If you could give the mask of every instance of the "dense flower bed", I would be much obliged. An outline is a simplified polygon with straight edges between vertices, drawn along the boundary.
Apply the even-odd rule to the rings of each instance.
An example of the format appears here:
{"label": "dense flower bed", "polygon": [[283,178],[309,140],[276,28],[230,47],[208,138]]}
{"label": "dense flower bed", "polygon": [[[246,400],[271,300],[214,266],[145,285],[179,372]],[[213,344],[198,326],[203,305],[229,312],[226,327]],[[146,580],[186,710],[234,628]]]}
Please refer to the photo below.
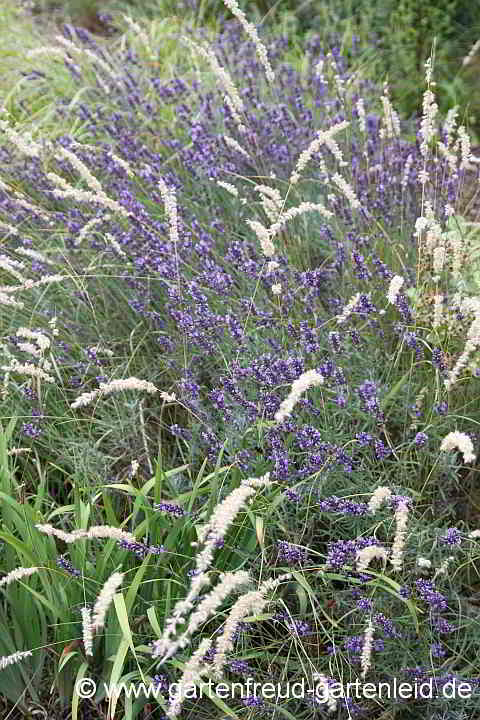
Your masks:
{"label": "dense flower bed", "polygon": [[[54,68],[71,74],[69,88],[53,109],[54,121],[71,131],[46,138],[20,133],[10,112],[2,118],[0,216],[4,247],[0,301],[5,317],[2,370],[5,400],[23,419],[12,432],[12,457],[26,473],[32,494],[31,470],[17,445],[26,444],[60,473],[45,499],[46,508],[85,508],[101,495],[101,523],[129,525],[128,537],[116,528],[92,531],[34,523],[52,557],[57,541],[71,545],[106,537],[118,564],[147,567],[152,578],[167,584],[169,561],[192,596],[178,617],[184,622],[199,594],[194,577],[207,577],[215,553],[227,573],[244,566],[254,575],[259,555],[276,579],[252,595],[245,609],[262,612],[270,592],[284,586],[283,610],[265,617],[254,631],[241,613],[230,635],[208,649],[205,639],[189,661],[226,672],[247,672],[241,663],[254,658],[258,674],[270,674],[261,652],[271,643],[280,656],[306,653],[327,683],[353,676],[436,678],[441,687],[454,677],[471,679],[479,640],[464,631],[477,623],[459,610],[474,583],[478,560],[475,520],[466,510],[476,459],[477,365],[480,307],[475,270],[476,197],[472,190],[480,168],[454,110],[439,120],[429,60],[423,110],[416,123],[398,118],[387,91],[363,80],[353,52],[324,48],[312,36],[300,62],[285,36],[268,40],[268,60],[237,23],[226,23],[210,46],[202,34],[175,38],[184,49],[169,79],[154,69],[159,57],[151,36],[130,22],[130,39],[110,54],[84,30],[66,26],[55,47],[32,52],[29,80],[40,88],[53,81]],[[243,476],[262,477],[269,471],[269,490],[255,506],[254,531],[240,522],[230,540],[217,512],[201,539],[210,553],[208,562],[191,549],[196,527]],[[107,580],[91,612],[83,611],[83,649],[90,656],[123,573],[104,576],[108,562],[97,580]],[[162,452],[183,465],[152,504],[134,483],[160,477]],[[58,568],[76,581],[93,570],[94,550],[72,550],[81,566],[59,552]],[[168,644],[176,628],[168,604],[162,606],[163,634],[152,657],[169,661]],[[221,631],[209,609],[191,627],[207,635]],[[343,702],[330,711],[374,714],[376,704]],[[96,476],[79,486],[78,457]],[[325,712],[310,701],[296,706],[295,713]],[[211,483],[209,504],[199,492],[206,470]],[[164,602],[144,586],[142,603]],[[227,598],[230,574],[211,608]],[[296,668],[288,665],[274,677],[289,678]],[[173,718],[182,703],[178,696],[167,711]],[[449,581],[448,563],[458,567],[458,577]],[[238,657],[225,666],[225,658],[236,646]],[[442,699],[431,703],[432,713],[446,705]],[[225,467],[233,480],[219,483]]]}

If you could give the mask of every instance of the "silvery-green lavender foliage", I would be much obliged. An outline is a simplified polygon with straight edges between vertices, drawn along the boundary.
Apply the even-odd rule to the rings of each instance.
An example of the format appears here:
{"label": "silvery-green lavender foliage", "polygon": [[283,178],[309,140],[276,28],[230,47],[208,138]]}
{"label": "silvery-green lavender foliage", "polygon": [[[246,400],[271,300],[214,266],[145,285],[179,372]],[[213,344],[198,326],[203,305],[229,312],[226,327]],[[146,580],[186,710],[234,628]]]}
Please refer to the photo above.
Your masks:
{"label": "silvery-green lavender foliage", "polygon": [[[478,304],[458,285],[470,252],[458,218],[477,218],[469,184],[478,180],[478,163],[454,114],[439,122],[428,64],[424,106],[417,124],[406,125],[394,111],[387,88],[375,88],[355,74],[337,48],[322,48],[314,37],[306,46],[302,73],[288,63],[289,38],[275,38],[265,45],[276,79],[271,85],[264,80],[264,63],[235,23],[226,23],[211,49],[239,92],[238,99],[207,53],[186,56],[170,81],[152,74],[151,47],[133,37],[115,54],[108,55],[85,30],[68,27],[47,54],[69,71],[83,94],[57,104],[57,117],[80,121],[83,133],[47,141],[20,133],[8,113],[2,116],[0,216],[4,248],[0,308],[16,331],[4,336],[3,389],[6,399],[25,409],[16,445],[30,443],[52,462],[61,460],[63,448],[51,444],[51,420],[62,406],[75,421],[109,417],[106,387],[117,387],[116,399],[140,414],[142,474],[149,473],[158,446],[151,428],[167,402],[179,410],[166,431],[192,465],[200,465],[203,455],[254,476],[272,471],[282,520],[271,524],[262,556],[273,576],[296,569],[282,597],[283,608],[249,632],[239,626],[237,650],[227,671],[253,656],[256,672],[267,674],[260,650],[271,642],[282,661],[277,678],[291,677],[300,668],[283,661],[294,648],[298,657],[308,656],[326,683],[349,678],[436,678],[440,686],[454,675],[471,679],[478,647],[475,615],[464,611],[463,583],[470,588],[478,559],[478,540],[468,538],[467,516],[453,491],[470,477],[451,443],[440,453],[441,440],[456,431],[476,443],[475,426],[467,419],[474,413]],[[131,375],[127,338],[140,323],[147,335],[145,373]],[[117,542],[136,559],[165,555],[165,548],[131,536]],[[150,397],[132,401],[114,352],[127,359],[128,378]],[[188,522],[174,500],[157,504],[173,525]],[[388,500],[372,515],[367,504],[376,487],[389,485]],[[24,308],[35,308],[32,337],[17,333]],[[59,565],[77,584],[81,570],[60,552]],[[30,82],[43,84],[41,53],[34,53]],[[177,629],[175,620],[167,628],[160,660],[170,661],[167,642]],[[129,331],[109,347],[110,322]],[[98,337],[95,301],[104,304],[105,324]],[[256,549],[243,562],[256,578]],[[292,713],[322,713],[324,709],[300,704]],[[221,621],[203,628],[206,637],[223,630]],[[363,711],[339,702],[338,714]],[[159,540],[170,537],[168,522],[162,523]],[[362,710],[372,714],[377,706],[366,701]],[[168,376],[168,394],[156,393]],[[470,448],[464,463],[476,461]],[[241,571],[236,557],[230,572]],[[64,337],[77,338],[73,349]],[[199,501],[192,512],[205,511]]]}
{"label": "silvery-green lavender foliage", "polygon": [[[245,470],[254,470],[260,461],[244,433],[250,423],[273,418],[284,397],[278,386],[289,383],[314,364],[325,377],[331,408],[341,416],[360,411],[371,417],[373,430],[381,417],[374,407],[388,393],[384,379],[359,363],[360,355],[373,357],[381,350],[371,337],[380,338],[388,355],[393,342],[400,343],[405,364],[424,356],[441,374],[447,371],[439,338],[425,338],[414,329],[415,319],[407,298],[416,291],[413,265],[408,269],[396,311],[386,313],[385,295],[402,253],[413,263],[416,255],[412,228],[422,213],[418,173],[425,170],[425,158],[416,146],[384,127],[375,90],[351,76],[341,54],[325,54],[312,40],[307,48],[308,70],[304,77],[280,62],[288,40],[277,40],[269,52],[279,67],[275,92],[262,85],[261,69],[233,25],[228,27],[215,43],[220,60],[230,59],[233,78],[242,78],[247,133],[238,133],[228,110],[214,105],[215,93],[202,91],[195,74],[186,72],[168,83],[139,72],[133,50],[127,50],[125,75],[114,80],[106,59],[96,68],[101,87],[92,94],[91,105],[74,105],[70,112],[80,113],[92,140],[101,133],[102,139],[85,149],[68,137],[59,138],[55,164],[67,174],[69,191],[57,189],[59,173],[44,173],[40,159],[33,157],[23,172],[26,181],[34,179],[38,193],[32,206],[50,204],[49,221],[69,228],[64,242],[77,267],[93,252],[103,253],[120,272],[130,308],[150,326],[162,356],[162,365],[174,372],[182,404],[190,410],[191,429],[172,425],[172,437],[187,438],[193,429],[194,447],[201,443],[214,457],[227,438],[226,453]],[[229,199],[207,182],[209,178],[263,176],[286,191],[285,181],[318,128],[328,128],[339,122],[347,125],[333,144],[323,143],[307,168],[307,179],[291,191],[285,210],[309,196],[330,206],[334,218],[328,223],[314,213],[300,217],[276,236],[276,263],[264,265],[256,234],[249,231],[248,222],[265,222],[258,192],[237,181],[242,200],[234,210]],[[299,424],[297,449],[287,447],[283,433],[273,429],[265,434],[261,457],[275,463],[277,478],[302,478],[321,466],[304,445]],[[62,383],[73,400],[82,392],[95,392],[108,371],[109,360],[99,347],[87,348],[84,362],[69,362],[68,348],[59,347],[63,359]],[[431,188],[440,215],[461,196],[467,170],[450,171],[448,154],[441,158],[440,188]],[[158,193],[160,181],[178,191],[179,237],[173,255]],[[109,202],[91,203],[90,191],[76,189],[70,158],[78,157],[77,170],[93,161]],[[347,157],[348,179],[362,208],[356,211],[335,182],[328,186],[321,178],[340,177]],[[4,189],[4,211],[15,221],[39,217]],[[175,108],[175,131],[154,127],[150,117],[167,104]],[[141,116],[147,133],[153,132],[158,152],[136,139],[135,112]],[[23,427],[26,435],[41,436],[42,419],[35,407],[36,415]],[[77,42],[91,53],[102,52],[85,32],[77,29]],[[381,460],[385,438],[375,430],[370,444],[375,458]],[[106,117],[102,102],[105,82],[118,110]],[[440,296],[462,320],[453,288]],[[338,317],[353,296],[359,297],[341,328]],[[341,454],[335,465],[348,471],[352,461]],[[243,154],[221,140],[235,136]],[[11,144],[2,148],[6,159],[17,155]],[[108,211],[120,203],[125,220]],[[439,395],[430,407],[443,407],[446,397]],[[33,273],[45,269],[40,260],[33,265]],[[206,201],[198,202],[201,184]],[[69,68],[68,51],[61,49]],[[228,212],[217,205],[225,201]]]}

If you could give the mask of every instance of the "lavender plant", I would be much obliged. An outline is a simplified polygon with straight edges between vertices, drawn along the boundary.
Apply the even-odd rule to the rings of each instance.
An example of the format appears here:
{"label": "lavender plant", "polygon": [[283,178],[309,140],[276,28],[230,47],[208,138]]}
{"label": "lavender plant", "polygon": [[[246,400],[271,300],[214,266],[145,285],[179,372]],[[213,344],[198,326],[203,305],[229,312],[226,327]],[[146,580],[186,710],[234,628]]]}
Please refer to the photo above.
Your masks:
{"label": "lavender plant", "polygon": [[[31,51],[29,80],[41,90],[52,78],[41,71],[70,74],[69,94],[59,92],[53,118],[69,130],[57,135],[28,123],[12,99],[0,117],[2,173],[0,188],[2,355],[2,391],[9,424],[3,448],[2,515],[6,603],[5,629],[21,597],[39,617],[37,639],[22,625],[20,649],[8,630],[3,663],[20,688],[26,663],[47,645],[67,648],[56,669],[59,694],[79,707],[73,681],[92,671],[105,680],[153,678],[180,668],[191,682],[210,677],[229,680],[239,670],[283,682],[299,675],[320,680],[328,703],[280,699],[276,707],[254,697],[237,707],[239,715],[259,710],[296,718],[336,712],[339,717],[397,710],[425,715],[425,703],[370,699],[352,703],[333,696],[333,683],[354,680],[433,679],[440,690],[453,678],[472,684],[467,711],[477,707],[475,664],[479,636],[472,606],[478,568],[475,504],[477,377],[480,302],[466,275],[474,251],[469,223],[477,223],[478,160],[454,110],[440,119],[434,92],[434,58],[427,59],[425,99],[417,121],[405,121],[393,107],[388,86],[376,87],[336,48],[323,47],[312,37],[298,58],[287,37],[261,38],[233,2],[226,3],[238,20],[226,22],[215,38],[183,29],[167,39],[178,47],[170,78],[155,73],[157,28],[125,20],[125,36],[109,51],[83,29],[66,26],[53,45]],[[189,701],[181,692],[170,700],[159,693],[156,708],[174,718]],[[225,712],[217,697],[195,707],[200,713]],[[441,694],[428,705],[432,717],[449,706]],[[151,700],[145,696],[124,712],[136,718]],[[47,586],[53,571],[63,579],[58,599]],[[240,515],[261,484],[267,491]],[[38,568],[29,581],[17,568]],[[111,718],[120,699],[108,699]],[[100,689],[94,703],[106,700]]]}

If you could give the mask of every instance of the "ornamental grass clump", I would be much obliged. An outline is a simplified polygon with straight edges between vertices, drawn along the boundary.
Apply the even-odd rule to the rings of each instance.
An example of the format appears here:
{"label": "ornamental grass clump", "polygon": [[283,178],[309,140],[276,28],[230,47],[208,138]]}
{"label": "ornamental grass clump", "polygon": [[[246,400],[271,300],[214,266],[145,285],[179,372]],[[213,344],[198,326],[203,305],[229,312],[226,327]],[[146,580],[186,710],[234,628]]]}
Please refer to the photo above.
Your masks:
{"label": "ornamental grass clump", "polygon": [[[216,507],[209,521],[198,533],[200,549],[196,556],[196,564],[189,590],[187,597],[177,603],[159,641],[154,644],[153,654],[164,662],[180,648],[185,646],[192,632],[196,629],[204,614],[205,609],[197,616],[190,617],[190,624],[185,634],[175,641],[171,639],[176,631],[177,625],[185,623],[185,614],[190,612],[197,601],[200,591],[211,582],[208,571],[213,561],[215,550],[221,545],[228,530],[238,513],[255,493],[258,487],[267,486],[271,483],[267,473],[264,477],[257,479],[253,478],[243,481],[239,488],[233,491],[220,503]],[[223,599],[238,586],[243,585],[249,581],[249,576],[244,573],[226,575],[205,605],[207,609],[206,614],[210,614]]]}
{"label": "ornamental grass clump", "polygon": [[[109,699],[104,715],[114,718],[117,704],[133,720],[153,711],[174,718],[184,711],[220,719],[227,710],[215,697],[195,700],[181,686],[168,697],[169,682],[230,681],[246,668],[262,681],[317,680],[326,698],[246,698],[226,703],[240,716],[261,709],[292,717],[376,715],[395,712],[433,719],[450,709],[441,689],[453,679],[470,683],[473,695],[457,706],[474,717],[478,703],[475,663],[480,646],[475,601],[479,557],[476,478],[480,302],[476,269],[478,208],[476,194],[480,165],[458,110],[441,117],[435,94],[433,57],[427,61],[425,98],[416,119],[399,115],[386,86],[374,85],[362,76],[362,60],[347,37],[329,47],[312,34],[298,50],[288,37],[258,32],[234,2],[226,2],[234,17],[220,23],[216,34],[159,20],[147,25],[125,20],[124,34],[108,48],[83,29],[66,26],[49,49],[40,48],[26,57],[31,108],[51,91],[49,110],[30,117],[13,92],[0,122],[0,236],[1,392],[6,422],[0,434],[2,570],[1,652],[11,684],[0,685],[13,704],[25,690],[36,703],[55,682],[57,700],[77,707],[76,678],[145,680],[166,675],[158,698]],[[337,698],[334,687],[353,678],[362,681],[433,681],[438,696],[412,703],[402,698]],[[31,690],[21,672],[32,667]]]}

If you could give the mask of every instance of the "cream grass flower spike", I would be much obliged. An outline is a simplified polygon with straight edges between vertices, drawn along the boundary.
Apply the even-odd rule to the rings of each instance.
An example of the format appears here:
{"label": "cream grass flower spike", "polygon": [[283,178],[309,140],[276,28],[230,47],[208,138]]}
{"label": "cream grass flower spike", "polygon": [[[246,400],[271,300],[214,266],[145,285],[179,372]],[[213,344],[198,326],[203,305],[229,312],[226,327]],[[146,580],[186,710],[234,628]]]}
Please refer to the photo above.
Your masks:
{"label": "cream grass flower spike", "polygon": [[471,439],[464,433],[456,431],[450,433],[443,439],[440,447],[440,451],[447,452],[451,450],[458,449],[463,455],[465,463],[470,463],[475,461],[476,457],[473,451],[473,444]]}
{"label": "cream grass flower spike", "polygon": [[406,533],[409,510],[407,503],[402,501],[398,505],[395,515],[396,525],[396,530],[393,543],[390,559],[391,564],[395,571],[400,571],[403,566],[403,559],[404,547],[406,542],[407,532]]}
{"label": "cream grass flower spike", "polygon": [[224,4],[229,8],[232,13],[239,21],[243,27],[246,33],[255,46],[259,61],[264,68],[268,82],[273,83],[275,79],[274,73],[269,61],[267,51],[264,45],[261,41],[255,26],[248,21],[243,11],[240,9],[236,0],[223,0]]}
{"label": "cream grass flower spike", "polygon": [[153,394],[159,390],[150,382],[133,377],[128,378],[113,380],[107,383],[101,383],[98,390],[82,394],[69,406],[74,409],[85,406],[89,404],[98,397],[102,397],[110,394],[128,390],[143,391]]}
{"label": "cream grass flower spike", "polygon": [[387,299],[390,304],[395,304],[398,295],[404,283],[404,278],[396,274],[390,281],[389,288],[387,294]]}
{"label": "cream grass flower spike", "polygon": [[11,665],[15,664],[24,659],[33,655],[31,651],[19,651],[11,655],[0,657],[0,671]]}
{"label": "cream grass flower spike", "polygon": [[368,509],[371,514],[375,513],[382,505],[386,501],[391,497],[392,493],[390,489],[386,486],[381,486],[376,489],[372,495],[368,505]]}
{"label": "cream grass flower spike", "polygon": [[15,569],[9,573],[0,580],[0,587],[7,586],[11,583],[22,579],[30,576],[37,572],[39,568],[37,567],[30,567],[28,568],[20,567]]}
{"label": "cream grass flower spike", "polygon": [[357,572],[362,572],[368,569],[370,563],[374,560],[382,560],[385,565],[389,555],[388,551],[385,548],[373,545],[370,545],[358,551],[356,557],[356,568]]}
{"label": "cream grass flower spike", "polygon": [[117,572],[112,574],[102,587],[92,611],[92,630],[96,632],[104,627],[107,613],[115,594],[122,583],[124,575]]}
{"label": "cream grass flower spike", "polygon": [[374,627],[371,619],[365,630],[364,635],[364,639],[362,651],[361,655],[361,659],[362,679],[365,679],[367,673],[371,666],[372,662],[371,658],[373,650],[373,645]]}
{"label": "cream grass flower spike", "polygon": [[309,388],[321,385],[323,384],[324,380],[323,376],[314,369],[305,372],[293,382],[288,396],[281,404],[275,415],[275,420],[278,422],[282,422],[286,417],[290,416],[296,404],[297,404],[301,397]]}

